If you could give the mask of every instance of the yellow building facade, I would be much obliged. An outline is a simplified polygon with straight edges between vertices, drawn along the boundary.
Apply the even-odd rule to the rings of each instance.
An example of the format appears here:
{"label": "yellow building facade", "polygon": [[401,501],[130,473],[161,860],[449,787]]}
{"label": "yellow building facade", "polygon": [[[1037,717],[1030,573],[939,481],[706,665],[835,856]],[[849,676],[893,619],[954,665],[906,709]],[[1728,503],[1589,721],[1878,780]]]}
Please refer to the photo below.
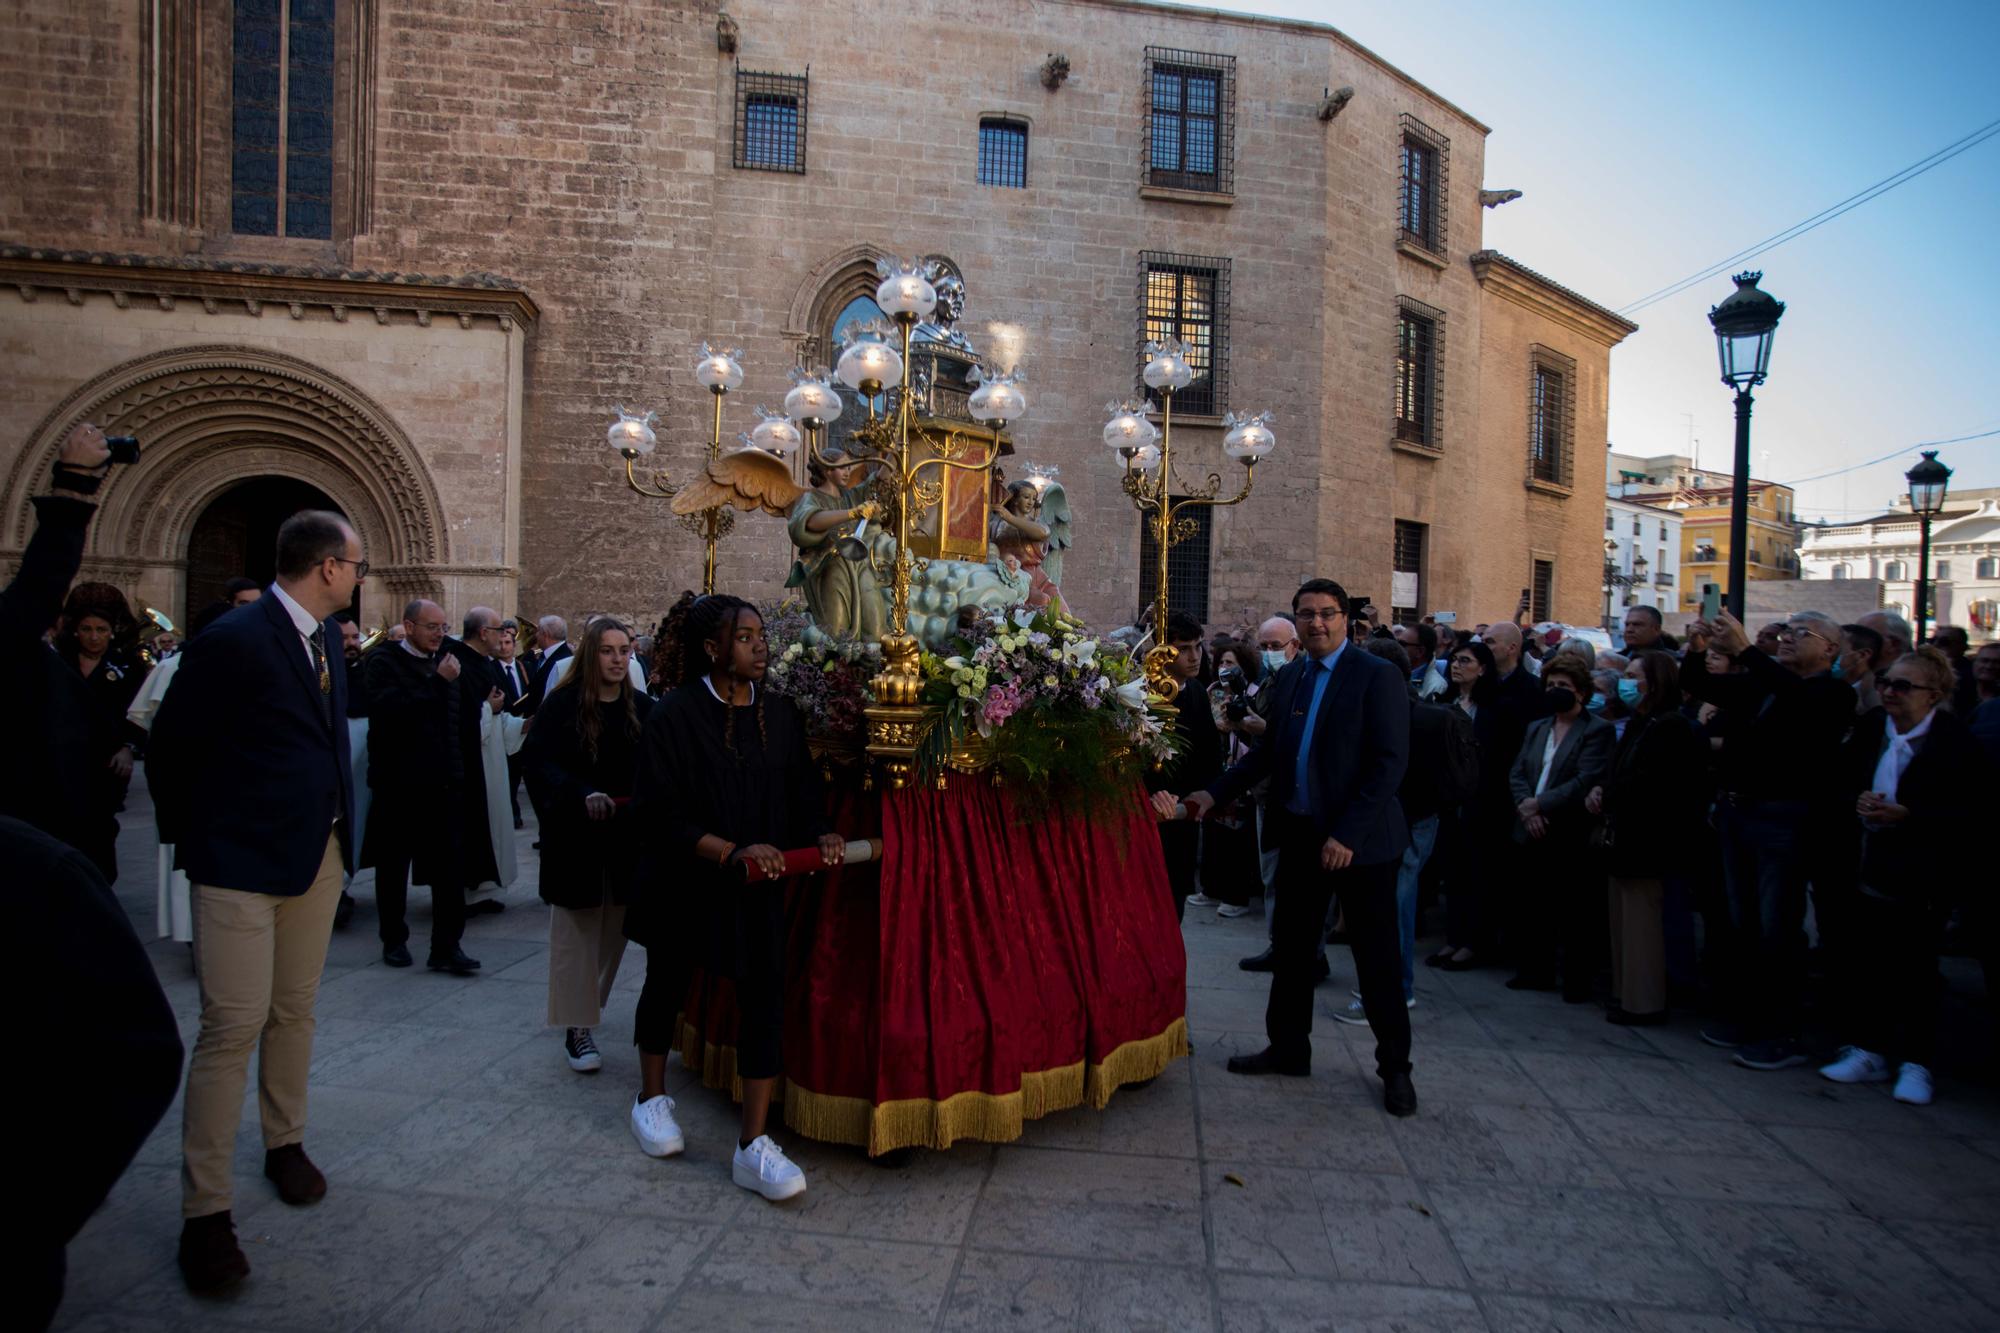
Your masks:
{"label": "yellow building facade", "polygon": [[[1681,574],[1677,608],[1690,613],[1699,609],[1704,584],[1713,582],[1727,591],[1730,551],[1731,487],[1722,484],[1633,493],[1622,498],[1674,511],[1682,518]],[[1791,488],[1775,483],[1752,480],[1749,485],[1746,570],[1749,580],[1793,579],[1799,576],[1798,547],[1800,536]]]}

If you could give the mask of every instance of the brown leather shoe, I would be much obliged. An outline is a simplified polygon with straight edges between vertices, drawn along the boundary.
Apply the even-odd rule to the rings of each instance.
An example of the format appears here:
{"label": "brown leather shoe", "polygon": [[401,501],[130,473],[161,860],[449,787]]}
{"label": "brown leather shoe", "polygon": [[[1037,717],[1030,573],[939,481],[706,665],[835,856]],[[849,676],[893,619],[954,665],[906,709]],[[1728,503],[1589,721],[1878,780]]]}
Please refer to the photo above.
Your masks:
{"label": "brown leather shoe", "polygon": [[275,1183],[281,1200],[289,1205],[306,1205],[318,1202],[326,1194],[327,1186],[324,1176],[309,1160],[300,1144],[293,1144],[266,1151],[264,1175]]}
{"label": "brown leather shoe", "polygon": [[249,1265],[236,1240],[230,1212],[224,1212],[186,1219],[179,1242],[178,1262],[189,1290],[198,1293],[218,1292],[234,1285],[249,1274]]}

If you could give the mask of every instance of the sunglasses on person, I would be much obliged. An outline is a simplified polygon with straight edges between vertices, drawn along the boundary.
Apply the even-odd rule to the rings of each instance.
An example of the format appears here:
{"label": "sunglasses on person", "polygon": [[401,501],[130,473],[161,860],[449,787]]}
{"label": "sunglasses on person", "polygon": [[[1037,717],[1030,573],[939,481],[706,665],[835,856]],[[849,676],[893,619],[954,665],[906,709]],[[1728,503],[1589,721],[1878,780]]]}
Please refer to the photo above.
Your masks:
{"label": "sunglasses on person", "polygon": [[1901,693],[1919,690],[1934,693],[1941,693],[1934,688],[1908,679],[1891,676],[1883,679],[1877,688],[1883,693]]}

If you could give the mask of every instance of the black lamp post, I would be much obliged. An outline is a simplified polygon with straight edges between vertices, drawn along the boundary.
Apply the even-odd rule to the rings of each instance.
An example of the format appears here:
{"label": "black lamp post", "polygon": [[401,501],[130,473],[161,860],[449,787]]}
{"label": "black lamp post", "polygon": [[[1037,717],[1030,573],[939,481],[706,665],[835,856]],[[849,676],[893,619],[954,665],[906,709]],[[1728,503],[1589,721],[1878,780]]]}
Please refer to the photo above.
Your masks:
{"label": "black lamp post", "polygon": [[1643,553],[1635,553],[1632,570],[1629,574],[1619,569],[1616,558],[1619,543],[1608,537],[1605,541],[1605,567],[1604,571],[1605,601],[1604,627],[1607,633],[1616,636],[1617,630],[1613,620],[1613,607],[1614,589],[1643,586],[1649,565]]}
{"label": "black lamp post", "polygon": [[1773,334],[1786,306],[1758,288],[1761,272],[1744,272],[1734,277],[1738,289],[1708,313],[1717,339],[1722,380],[1736,389],[1736,423],[1728,582],[1728,609],[1740,621],[1745,615],[1747,544],[1747,522],[1752,388],[1766,379]]}
{"label": "black lamp post", "polygon": [[1943,510],[1951,469],[1937,461],[1935,450],[1925,450],[1919,462],[1906,473],[1911,510],[1920,521],[1920,553],[1915,583],[1914,622],[1915,644],[1927,642],[1926,623],[1928,617],[1931,526],[1933,521]]}

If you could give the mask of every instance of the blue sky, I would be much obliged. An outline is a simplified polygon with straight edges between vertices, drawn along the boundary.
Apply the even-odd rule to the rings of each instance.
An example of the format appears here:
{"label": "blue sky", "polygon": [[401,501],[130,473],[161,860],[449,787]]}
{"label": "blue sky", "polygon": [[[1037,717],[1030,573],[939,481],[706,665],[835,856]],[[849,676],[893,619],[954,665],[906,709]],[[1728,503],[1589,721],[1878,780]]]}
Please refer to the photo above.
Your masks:
{"label": "blue sky", "polygon": [[[1639,3],[1635,0],[1396,4],[1347,0],[1212,0],[1218,8],[1327,22],[1493,127],[1486,149],[1485,185],[1523,189],[1526,197],[1486,214],[1485,243],[1614,309],[1688,276],[1898,171],[2000,116],[2000,3]],[[1799,512],[1837,519],[1881,511],[1900,490],[1916,444],[2000,427],[2000,136],[1750,263],[1788,309],[1776,336],[1770,380],[1756,395],[1753,472],[1788,483],[1912,446],[1895,460],[1800,488]],[[1706,310],[1733,289],[1726,273],[1634,315],[1642,329],[1613,353],[1609,434],[1621,452],[1685,452],[1692,427],[1704,466],[1727,468],[1733,439],[1732,393],[1719,382]],[[1957,486],[2000,486],[2000,436],[1941,448]]]}

